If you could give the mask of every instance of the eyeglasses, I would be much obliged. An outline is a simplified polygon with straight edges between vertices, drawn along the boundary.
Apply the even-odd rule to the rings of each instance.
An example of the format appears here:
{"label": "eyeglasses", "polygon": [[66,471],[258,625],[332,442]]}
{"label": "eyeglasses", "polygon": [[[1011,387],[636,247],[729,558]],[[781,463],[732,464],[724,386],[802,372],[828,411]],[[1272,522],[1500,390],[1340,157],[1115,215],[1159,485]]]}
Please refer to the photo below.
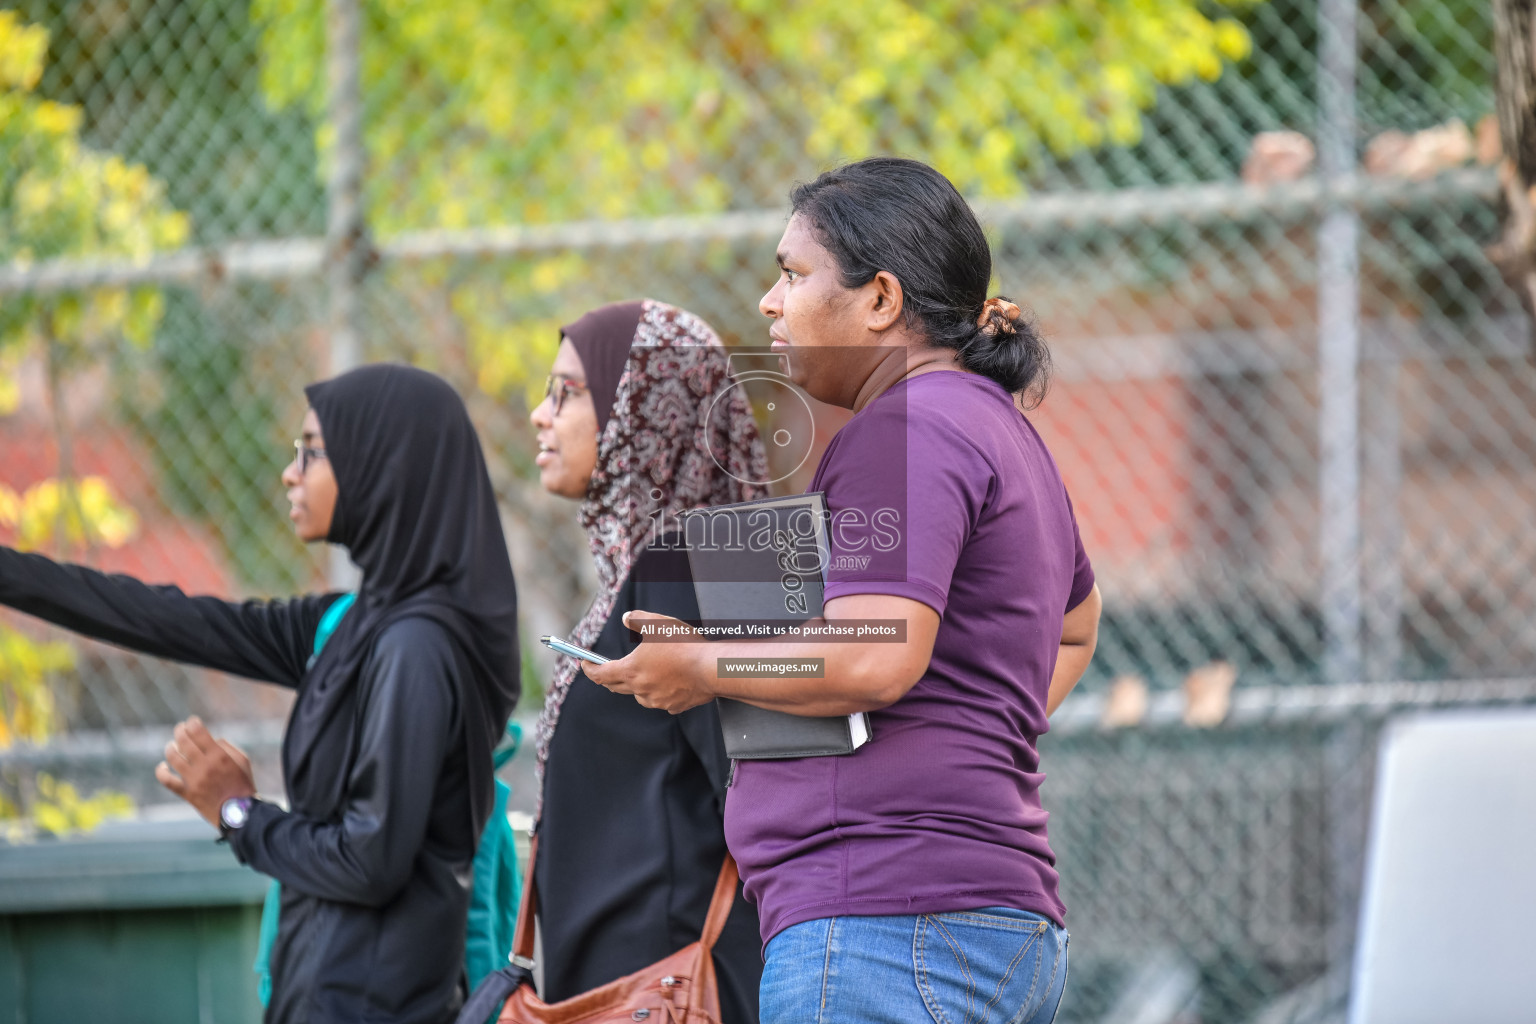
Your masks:
{"label": "eyeglasses", "polygon": [[559,375],[552,374],[547,377],[544,397],[551,401],[552,415],[558,415],[567,396],[572,393],[580,393],[589,390],[584,386]]}
{"label": "eyeglasses", "polygon": [[295,440],[293,444],[296,451],[295,459],[300,477],[305,475],[309,464],[317,460],[327,460],[326,449],[307,445],[301,440]]}

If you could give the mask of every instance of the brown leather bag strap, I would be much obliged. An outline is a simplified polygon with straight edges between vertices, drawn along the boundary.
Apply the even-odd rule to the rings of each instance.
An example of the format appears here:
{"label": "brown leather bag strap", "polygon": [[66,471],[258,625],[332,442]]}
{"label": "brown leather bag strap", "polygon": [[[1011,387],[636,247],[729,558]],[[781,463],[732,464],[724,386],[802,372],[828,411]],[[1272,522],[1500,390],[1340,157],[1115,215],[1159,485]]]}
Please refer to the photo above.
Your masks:
{"label": "brown leather bag strap", "polygon": [[[739,876],[738,867],[733,857],[727,853],[719,875],[707,914],[700,941],[705,950],[711,950],[722,932],[734,903]],[[527,961],[520,966],[532,967],[534,950],[534,922],[537,906],[534,883],[538,838],[536,833],[531,841],[527,873],[523,881],[523,888],[511,956]]]}
{"label": "brown leather bag strap", "polygon": [[[535,944],[535,917],[537,906],[535,891],[534,874],[538,845],[538,837],[536,832],[531,840],[527,872],[524,878],[518,917],[511,954],[513,963],[532,969]],[[518,958],[522,958],[523,963],[519,963]]]}
{"label": "brown leather bag strap", "polygon": [[701,936],[700,943],[706,952],[711,950],[720,936],[734,903],[739,876],[738,867],[733,857],[727,853],[719,875]]}

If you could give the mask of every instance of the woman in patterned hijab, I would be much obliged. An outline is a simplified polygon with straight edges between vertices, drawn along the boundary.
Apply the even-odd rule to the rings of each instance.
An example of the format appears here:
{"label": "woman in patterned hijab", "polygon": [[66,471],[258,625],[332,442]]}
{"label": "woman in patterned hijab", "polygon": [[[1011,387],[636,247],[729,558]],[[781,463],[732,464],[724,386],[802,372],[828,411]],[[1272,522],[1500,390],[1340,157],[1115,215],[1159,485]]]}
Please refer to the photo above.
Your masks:
{"label": "woman in patterned hijab", "polygon": [[[684,554],[657,539],[683,510],[767,496],[765,451],[741,388],[733,388],[726,353],[714,331],[694,314],[653,300],[606,305],[566,326],[544,399],[529,417],[538,431],[540,480],[547,491],[580,501],[579,520],[587,534],[599,578],[599,592],[568,638],[613,659],[629,653],[639,640],[622,625],[623,613],[639,607],[694,621],[698,616]],[[566,999],[642,968],[697,940],[726,848],[721,825],[728,769],[717,716],[711,704],[674,717],[592,684],[574,659],[561,657],[540,718],[537,743],[541,788],[538,861],[535,867],[543,940],[545,1001]],[[755,1023],[761,961],[755,911],[739,897],[715,952],[725,1024]]]}

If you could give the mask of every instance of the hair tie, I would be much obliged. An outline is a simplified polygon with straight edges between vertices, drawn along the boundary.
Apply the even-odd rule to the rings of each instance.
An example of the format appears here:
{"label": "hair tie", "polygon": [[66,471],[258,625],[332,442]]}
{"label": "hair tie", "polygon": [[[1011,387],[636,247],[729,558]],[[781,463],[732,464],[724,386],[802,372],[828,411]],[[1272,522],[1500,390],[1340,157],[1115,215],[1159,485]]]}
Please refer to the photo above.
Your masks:
{"label": "hair tie", "polygon": [[1020,307],[1012,301],[999,297],[993,297],[986,299],[976,321],[978,327],[989,336],[995,336],[1000,332],[1008,334],[1016,333],[1013,321],[1022,316]]}

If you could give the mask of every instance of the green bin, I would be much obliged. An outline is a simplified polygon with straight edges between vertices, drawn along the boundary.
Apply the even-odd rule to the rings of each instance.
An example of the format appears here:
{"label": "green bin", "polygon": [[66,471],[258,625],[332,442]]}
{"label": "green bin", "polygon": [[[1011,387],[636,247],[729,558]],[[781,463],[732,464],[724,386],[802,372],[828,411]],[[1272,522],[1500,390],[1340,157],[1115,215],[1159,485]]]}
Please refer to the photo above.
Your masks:
{"label": "green bin", "polygon": [[22,1024],[85,1022],[102,1024],[256,1024],[262,1018],[253,966],[267,878],[241,865],[202,820],[110,822],[90,835],[11,846],[0,842],[0,1020]]}

